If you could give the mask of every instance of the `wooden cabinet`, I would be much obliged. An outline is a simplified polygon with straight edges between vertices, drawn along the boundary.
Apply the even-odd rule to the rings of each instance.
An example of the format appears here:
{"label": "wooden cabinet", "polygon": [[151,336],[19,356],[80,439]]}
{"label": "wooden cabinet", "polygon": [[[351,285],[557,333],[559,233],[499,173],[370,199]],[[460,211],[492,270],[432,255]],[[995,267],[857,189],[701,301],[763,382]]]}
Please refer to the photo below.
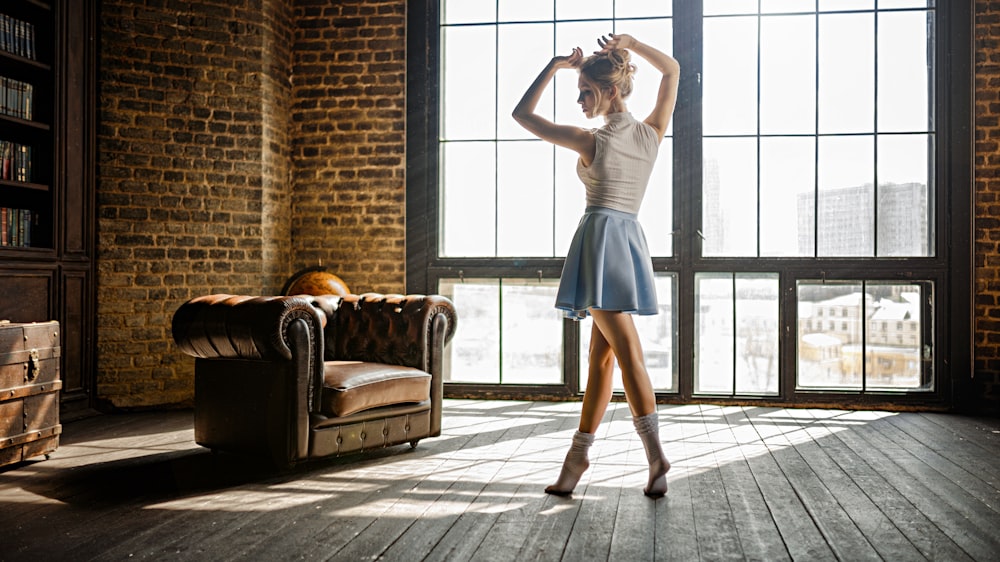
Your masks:
{"label": "wooden cabinet", "polygon": [[65,418],[90,409],[94,390],[94,320],[95,184],[96,0],[3,0],[0,4],[0,318],[16,322],[58,321],[62,327],[62,407]]}

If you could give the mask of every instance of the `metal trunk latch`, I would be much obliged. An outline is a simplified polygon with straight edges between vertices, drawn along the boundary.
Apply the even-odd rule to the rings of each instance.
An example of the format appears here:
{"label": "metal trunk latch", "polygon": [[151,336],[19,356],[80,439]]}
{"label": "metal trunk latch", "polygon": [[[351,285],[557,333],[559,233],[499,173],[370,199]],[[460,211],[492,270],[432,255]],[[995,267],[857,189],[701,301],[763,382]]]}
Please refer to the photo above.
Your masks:
{"label": "metal trunk latch", "polygon": [[28,381],[32,381],[39,375],[41,370],[39,354],[37,349],[31,349],[29,353]]}

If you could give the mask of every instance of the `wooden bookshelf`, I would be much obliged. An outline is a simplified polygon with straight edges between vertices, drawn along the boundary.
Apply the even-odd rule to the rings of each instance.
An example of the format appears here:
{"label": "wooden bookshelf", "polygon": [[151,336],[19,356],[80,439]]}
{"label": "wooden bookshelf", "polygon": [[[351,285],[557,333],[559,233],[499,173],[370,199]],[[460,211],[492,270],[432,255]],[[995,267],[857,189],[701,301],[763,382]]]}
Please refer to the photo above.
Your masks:
{"label": "wooden bookshelf", "polygon": [[[27,237],[19,236],[19,245],[10,244],[10,233],[0,233],[0,318],[22,323],[58,320],[62,329],[62,410],[68,415],[91,408],[94,385],[94,267],[96,218],[94,188],[96,112],[96,42],[97,0],[4,0],[0,2],[0,96],[13,91],[14,98],[0,97],[0,209],[16,209],[21,219],[30,211],[30,246],[23,244]],[[4,172],[4,145],[20,151],[18,173]],[[13,41],[1,33],[12,28],[22,34]]]}

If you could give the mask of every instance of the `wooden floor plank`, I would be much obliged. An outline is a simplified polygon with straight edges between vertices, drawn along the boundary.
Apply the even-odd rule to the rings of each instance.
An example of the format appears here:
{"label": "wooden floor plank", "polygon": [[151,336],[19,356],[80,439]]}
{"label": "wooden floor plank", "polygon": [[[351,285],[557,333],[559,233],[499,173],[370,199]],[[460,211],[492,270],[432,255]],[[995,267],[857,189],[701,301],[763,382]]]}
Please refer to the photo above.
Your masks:
{"label": "wooden floor plank", "polygon": [[810,467],[835,500],[881,558],[887,560],[919,560],[923,555],[896,527],[888,516],[880,510],[864,490],[841,465],[837,464],[825,448],[826,443],[835,439],[830,432],[840,428],[830,425],[826,420],[818,419],[809,412],[800,412],[789,418],[798,423],[800,436],[807,436],[809,440],[797,439],[793,448]]}
{"label": "wooden floor plank", "polygon": [[[877,448],[901,469],[899,475],[908,477],[922,486],[940,502],[948,506],[963,518],[963,535],[969,538],[970,548],[985,552],[1000,552],[1000,534],[996,533],[1000,526],[1000,514],[984,504],[932,465],[936,464],[946,470],[954,466],[921,446],[915,445],[883,419],[859,428],[857,434],[867,441],[872,448]],[[922,457],[930,459],[933,464],[929,464]],[[886,433],[891,433],[893,438],[887,437]]]}
{"label": "wooden floor plank", "polygon": [[[125,482],[111,482],[100,476],[104,469],[87,470],[92,467],[109,467],[114,470],[127,471],[129,466],[135,466],[134,457],[154,455],[163,460],[183,454],[183,450],[199,450],[194,443],[190,412],[140,413],[134,418],[120,416],[93,417],[77,421],[67,426],[60,438],[61,446],[46,460],[42,457],[36,457],[20,466],[20,470],[13,471],[11,465],[0,470],[0,494],[13,500],[19,489],[18,480],[22,477],[29,477],[31,494],[52,498],[51,502],[12,501],[0,513],[0,529],[36,517],[45,517],[46,511],[56,504],[89,505],[102,502],[109,496],[117,500],[136,488]],[[45,477],[49,475],[66,475],[68,470],[73,471],[66,477]],[[105,417],[110,418],[105,422],[107,427],[101,422]],[[84,486],[82,480],[88,480]]]}
{"label": "wooden floor plank", "polygon": [[713,443],[730,507],[736,527],[743,555],[748,559],[776,561],[789,560],[789,554],[752,472],[747,458],[767,454],[767,449],[754,432],[741,407],[718,407],[712,412],[721,418],[720,431],[714,431],[709,435]]}
{"label": "wooden floor plank", "polygon": [[816,418],[816,426],[822,425],[829,438],[822,441],[822,447],[829,457],[856,483],[887,518],[922,555],[931,560],[970,560],[969,556],[945,534],[923,513],[882,475],[882,470],[895,470],[892,464],[875,462],[871,464],[847,445],[843,440],[854,424],[864,423],[856,412],[841,412],[802,410]]}
{"label": "wooden floor plank", "polygon": [[602,559],[610,556],[615,519],[621,494],[623,447],[627,447],[627,441],[620,438],[626,430],[623,424],[630,423],[627,404],[612,403],[599,429],[592,449],[594,453],[590,468],[581,480],[583,491],[578,501],[576,492],[571,499],[579,503],[579,510],[572,529],[563,550],[562,560]]}
{"label": "wooden floor plank", "polygon": [[544,494],[545,487],[556,481],[574,434],[579,429],[580,404],[575,404],[569,411],[572,415],[565,416],[558,430],[547,435],[542,435],[537,449],[529,454],[539,460],[540,484],[538,491],[544,495],[539,510],[525,527],[525,536],[516,555],[516,560],[562,560],[568,539],[572,533],[580,512],[589,482],[602,464],[601,455],[609,427],[616,411],[614,405],[607,411],[595,435],[595,444],[591,447],[588,457],[592,466],[582,476],[571,496],[563,497]]}
{"label": "wooden floor plank", "polygon": [[799,448],[802,443],[808,444],[811,440],[800,425],[802,417],[808,415],[796,410],[773,411],[766,419],[759,419],[753,424],[773,423],[774,432],[771,438],[765,441],[773,457],[788,480],[790,486],[838,559],[867,560],[879,560],[880,556],[862,532],[834,491],[830,489],[828,482],[815,472],[803,453],[808,447]]}
{"label": "wooden floor plank", "polygon": [[0,560],[90,559],[335,560],[661,560],[780,559],[995,560],[1000,544],[997,492],[1000,421],[941,414],[676,405],[660,406],[661,439],[672,464],[667,497],[654,501],[641,495],[648,468],[626,404],[614,403],[591,451],[592,465],[570,498],[545,495],[542,489],[555,479],[579,417],[579,403],[446,400],[442,437],[422,441],[416,451],[402,446],[277,471],[225,455],[215,456],[193,443],[191,412],[159,412],[109,416],[67,423],[62,444],[51,459],[32,461],[0,469]]}
{"label": "wooden floor plank", "polygon": [[[861,412],[852,414],[850,419],[866,421],[852,426],[850,430],[837,433],[837,437],[870,466],[876,467],[879,474],[917,509],[922,513],[969,556],[978,560],[991,560],[997,551],[993,547],[993,539],[974,525],[970,525],[968,520],[945,499],[928,486],[925,477],[929,475],[917,469],[915,475],[906,468],[913,468],[908,456],[894,444],[881,441],[871,439],[872,432],[878,432],[868,426],[878,420],[865,420],[863,416],[872,413]],[[916,544],[914,536],[909,539]]]}
{"label": "wooden floor plank", "polygon": [[700,426],[695,426],[695,438],[698,448],[697,462],[692,463],[692,471],[689,484],[695,508],[694,515],[699,554],[704,560],[731,560],[743,557],[736,521],[727,493],[724,475],[736,468],[732,466],[721,468],[716,448],[722,437],[725,421],[719,409],[712,406],[701,406],[700,411]]}
{"label": "wooden floor plank", "polygon": [[[532,409],[540,412],[536,415],[542,419],[552,419],[546,410],[561,410],[561,415],[553,422],[536,424],[520,443],[514,443],[507,461],[496,478],[507,485],[508,502],[504,505],[495,521],[472,555],[471,560],[497,561],[516,560],[521,548],[530,535],[530,529],[535,514],[544,510],[550,499],[543,489],[556,476],[574,427],[578,426],[578,412],[572,404],[564,405],[538,404]],[[562,445],[557,448],[552,447],[552,434],[566,434],[566,439],[555,439]],[[549,448],[554,455],[546,462],[543,453]]]}
{"label": "wooden floor plank", "polygon": [[[1000,509],[1000,456],[993,454],[985,454],[982,448],[971,441],[958,437],[952,432],[943,431],[941,426],[929,422],[920,414],[905,413],[883,418],[899,432],[907,436],[907,442],[911,444],[909,451],[923,459],[944,474],[948,474],[953,480],[982,501],[995,509]],[[1000,441],[995,449],[1000,452]]]}
{"label": "wooden floor plank", "polygon": [[[494,447],[481,442],[466,449],[470,458],[477,458],[497,464],[490,477],[470,504],[469,508],[458,518],[453,526],[438,542],[424,560],[469,560],[479,548],[504,509],[509,505],[512,491],[517,489],[508,479],[509,470],[507,464],[520,442],[529,437],[536,429],[535,424],[519,423],[511,425],[510,420],[549,419],[550,415],[541,410],[544,406],[525,403],[524,407],[506,412],[508,426],[501,439],[497,440]],[[532,405],[540,409],[533,411]]]}
{"label": "wooden floor plank", "polygon": [[654,500],[645,496],[642,491],[648,480],[648,463],[643,445],[636,432],[632,416],[626,407],[616,421],[614,434],[608,439],[616,444],[614,457],[608,460],[618,468],[617,482],[609,477],[606,493],[610,501],[614,501],[615,516],[610,539],[609,560],[633,560],[638,561],[653,560],[655,549],[656,502],[668,501],[663,499]]}
{"label": "wooden floor plank", "polygon": [[[439,502],[438,510],[448,513],[455,507],[447,501],[445,494],[431,492],[418,500],[416,491],[410,493],[390,511],[390,517],[383,517],[351,541],[365,547],[353,547],[349,545],[350,550],[338,552],[338,557],[354,560],[381,557],[390,560],[412,560],[428,555],[447,533],[450,526],[436,524],[426,519],[428,511],[434,513],[433,504]],[[483,448],[504,449],[506,442],[517,443],[523,442],[522,433],[503,430],[477,434],[469,442],[468,447],[463,447],[448,458],[451,463],[458,463],[455,469],[461,468],[463,474],[482,464],[482,457],[472,451]],[[525,403],[526,408],[489,412],[500,416],[491,416],[491,423],[495,422],[497,428],[509,427],[512,413],[519,419],[524,418],[542,421],[546,417],[542,414],[534,414],[539,408],[538,404]],[[447,463],[433,472],[433,478],[440,482],[439,487],[450,488],[446,483],[461,476],[456,474],[448,475]],[[505,463],[485,463],[493,465],[493,470],[486,469],[491,477],[503,470]],[[534,432],[547,425],[543,422],[529,426]],[[484,486],[473,487],[475,495],[481,493]],[[469,404],[469,408],[475,408],[476,404]],[[469,504],[473,496],[467,496]]]}
{"label": "wooden floor plank", "polygon": [[995,453],[1000,447],[1000,418],[975,417],[952,414],[924,413],[916,413],[927,422],[936,424],[944,430],[953,434],[958,439],[978,445],[982,451],[988,454],[992,452]]}
{"label": "wooden floor plank", "polygon": [[661,439],[664,443],[664,451],[673,466],[668,473],[668,492],[665,500],[656,502],[656,517],[654,555],[655,560],[672,561],[690,561],[699,559],[697,538],[695,532],[694,504],[692,498],[688,475],[692,469],[688,461],[691,455],[687,446],[688,437],[697,433],[693,426],[700,424],[700,413],[698,405],[677,405],[660,408]]}
{"label": "wooden floor plank", "polygon": [[814,520],[813,515],[789,483],[789,478],[775,454],[780,452],[785,440],[772,416],[781,411],[775,408],[748,408],[746,412],[747,422],[757,434],[767,453],[750,457],[748,462],[790,556],[798,560],[832,560],[837,558]]}
{"label": "wooden floor plank", "polygon": [[413,560],[428,558],[459,519],[483,491],[488,482],[494,479],[504,465],[499,461],[483,462],[478,454],[472,453],[472,449],[489,448],[505,436],[499,435],[499,439],[481,440],[471,440],[467,451],[464,447],[462,457],[467,460],[462,474],[436,474],[435,479],[440,480],[442,485],[451,483],[440,497],[381,556],[388,560]]}

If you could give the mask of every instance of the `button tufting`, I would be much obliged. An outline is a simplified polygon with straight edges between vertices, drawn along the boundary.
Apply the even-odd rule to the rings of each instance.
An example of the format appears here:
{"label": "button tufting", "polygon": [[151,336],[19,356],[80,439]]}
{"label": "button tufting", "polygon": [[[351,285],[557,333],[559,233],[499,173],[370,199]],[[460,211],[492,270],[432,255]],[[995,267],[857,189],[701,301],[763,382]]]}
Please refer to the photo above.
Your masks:
{"label": "button tufting", "polygon": [[366,437],[366,435],[363,431],[360,435],[360,437],[363,441]]}

